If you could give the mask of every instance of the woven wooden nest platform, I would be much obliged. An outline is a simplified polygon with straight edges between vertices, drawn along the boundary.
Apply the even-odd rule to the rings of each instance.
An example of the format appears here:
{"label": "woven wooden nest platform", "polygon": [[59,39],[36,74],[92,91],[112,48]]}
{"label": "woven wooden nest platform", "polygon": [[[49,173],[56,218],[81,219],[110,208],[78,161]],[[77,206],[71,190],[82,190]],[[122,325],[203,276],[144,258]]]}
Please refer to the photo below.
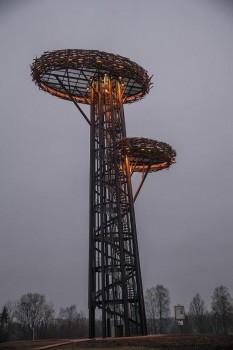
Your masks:
{"label": "woven wooden nest platform", "polygon": [[91,50],[69,49],[67,50],[58,50],[50,52],[46,52],[39,58],[35,59],[31,67],[33,81],[43,90],[63,99],[71,100],[70,95],[78,102],[86,104],[90,104],[90,92],[89,88],[94,80],[102,79],[106,73],[112,80],[120,80],[123,86],[123,103],[130,103],[141,99],[148,93],[152,84],[146,70],[134,62],[124,57],[117,55],[96,50]]}
{"label": "woven wooden nest platform", "polygon": [[121,151],[123,155],[128,157],[129,161],[132,171],[139,172],[144,172],[148,170],[151,172],[155,172],[171,166],[175,162],[176,152],[169,144],[146,138],[133,137],[131,138],[125,138],[118,141],[118,147]]}

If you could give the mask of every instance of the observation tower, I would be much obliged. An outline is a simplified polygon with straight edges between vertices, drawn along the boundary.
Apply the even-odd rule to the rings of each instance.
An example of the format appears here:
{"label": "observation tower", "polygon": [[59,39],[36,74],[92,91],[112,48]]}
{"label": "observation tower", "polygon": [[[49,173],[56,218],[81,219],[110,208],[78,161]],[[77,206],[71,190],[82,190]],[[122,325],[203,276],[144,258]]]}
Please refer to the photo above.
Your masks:
{"label": "observation tower", "polygon": [[[155,141],[141,138],[127,138],[124,111],[124,104],[140,100],[150,91],[151,79],[143,68],[128,59],[121,56],[95,50],[80,50],[60,50],[44,53],[40,58],[36,58],[31,66],[33,81],[43,90],[62,99],[72,101],[90,126],[90,179],[89,256],[89,334],[91,338],[95,337],[95,311],[98,307],[102,313],[102,337],[119,336],[145,335],[147,331],[139,257],[134,206],[134,202],[148,173],[168,167],[174,162],[175,152],[169,145]],[[143,173],[142,181],[134,197],[132,191],[131,176],[134,171],[139,171]],[[85,113],[79,104],[90,104],[90,118]]]}

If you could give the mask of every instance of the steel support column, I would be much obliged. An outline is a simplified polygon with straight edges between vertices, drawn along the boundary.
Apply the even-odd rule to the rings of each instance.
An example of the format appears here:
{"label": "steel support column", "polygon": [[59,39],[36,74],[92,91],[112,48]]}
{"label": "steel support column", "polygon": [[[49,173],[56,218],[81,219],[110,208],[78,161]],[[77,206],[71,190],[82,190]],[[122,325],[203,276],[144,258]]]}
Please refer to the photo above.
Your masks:
{"label": "steel support column", "polygon": [[90,216],[89,299],[90,338],[95,336],[93,320],[96,306],[102,310],[102,337],[117,335],[122,332],[125,336],[146,334],[146,325],[142,286],[137,243],[137,237],[130,175],[126,160],[121,154],[117,147],[117,141],[126,135],[121,85],[120,81],[105,75],[93,80],[91,88],[91,122],[90,159],[91,163],[90,180]]}

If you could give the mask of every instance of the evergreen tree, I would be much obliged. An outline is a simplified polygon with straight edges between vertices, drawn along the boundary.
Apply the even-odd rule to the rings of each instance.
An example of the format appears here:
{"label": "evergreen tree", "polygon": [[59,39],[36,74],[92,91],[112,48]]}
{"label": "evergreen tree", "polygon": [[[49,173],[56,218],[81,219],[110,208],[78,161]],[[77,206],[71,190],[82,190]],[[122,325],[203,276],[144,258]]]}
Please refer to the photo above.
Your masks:
{"label": "evergreen tree", "polygon": [[0,315],[0,341],[4,341],[7,340],[8,336],[8,322],[9,318],[8,311],[6,307],[7,306],[4,306]]}

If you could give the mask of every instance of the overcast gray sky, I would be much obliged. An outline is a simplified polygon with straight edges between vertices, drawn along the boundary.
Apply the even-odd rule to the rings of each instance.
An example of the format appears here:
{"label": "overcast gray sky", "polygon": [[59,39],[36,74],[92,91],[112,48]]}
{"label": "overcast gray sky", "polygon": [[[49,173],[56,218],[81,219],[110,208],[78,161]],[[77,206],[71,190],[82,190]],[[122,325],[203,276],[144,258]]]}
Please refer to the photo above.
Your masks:
{"label": "overcast gray sky", "polygon": [[0,307],[9,300],[15,300],[25,293],[38,292],[46,295],[48,301],[54,302],[56,310],[74,303],[87,314],[89,149],[89,130],[87,124],[72,103],[58,99],[39,90],[31,80],[29,65],[46,50],[61,49],[97,49],[126,56],[144,67],[153,78],[154,87],[143,101],[125,107],[128,136],[142,136],[169,143],[177,152],[177,164],[165,171],[149,175],[136,202],[136,213],[143,283],[145,289],[157,284],[162,284],[170,290],[172,305],[179,303],[188,306],[193,296],[199,292],[209,305],[214,287],[224,284],[233,296],[232,266],[233,262],[233,186],[232,182],[233,164],[233,2],[222,0],[119,0],[80,0],[14,1],[0,1],[0,41],[1,45],[0,64],[0,165]]}

